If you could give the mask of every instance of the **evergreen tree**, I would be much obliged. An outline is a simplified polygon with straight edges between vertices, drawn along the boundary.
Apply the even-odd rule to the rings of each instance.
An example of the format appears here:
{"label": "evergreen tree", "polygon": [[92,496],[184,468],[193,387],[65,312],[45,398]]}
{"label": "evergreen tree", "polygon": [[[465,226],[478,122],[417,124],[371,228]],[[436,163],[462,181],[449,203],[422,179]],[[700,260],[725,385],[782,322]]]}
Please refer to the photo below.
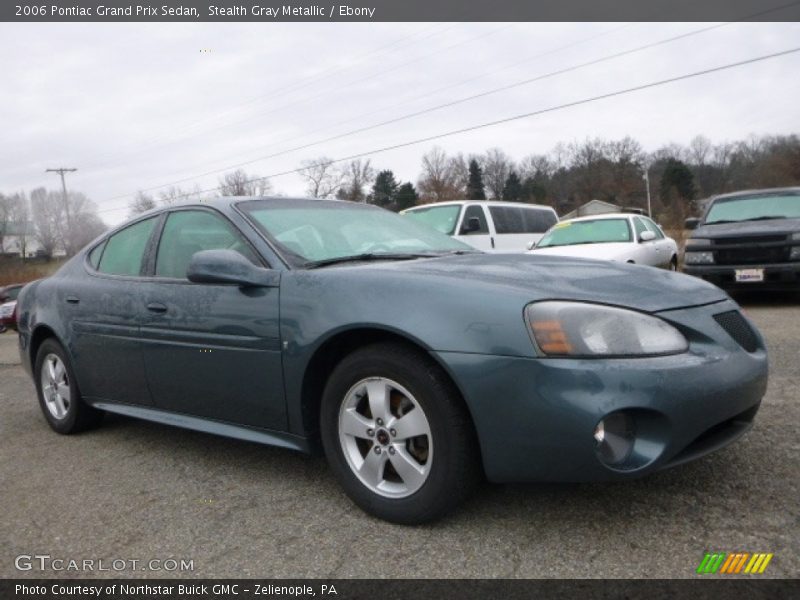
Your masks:
{"label": "evergreen tree", "polygon": [[395,200],[393,210],[400,211],[415,206],[419,198],[417,191],[412,183],[408,182],[400,185],[396,192],[394,200]]}
{"label": "evergreen tree", "polygon": [[502,196],[503,200],[518,202],[522,200],[523,192],[522,184],[516,172],[512,170],[507,178],[503,189]]}
{"label": "evergreen tree", "polygon": [[472,159],[469,164],[468,175],[468,182],[466,192],[467,200],[486,200],[482,171],[476,159]]}
{"label": "evergreen tree", "polygon": [[379,172],[375,180],[372,190],[370,201],[373,204],[384,207],[392,203],[395,199],[398,189],[398,184],[391,170],[385,170]]}
{"label": "evergreen tree", "polygon": [[694,177],[691,171],[685,163],[679,160],[673,158],[669,158],[665,165],[660,184],[661,199],[669,203],[673,193],[687,204],[693,200],[695,196],[695,190]]}

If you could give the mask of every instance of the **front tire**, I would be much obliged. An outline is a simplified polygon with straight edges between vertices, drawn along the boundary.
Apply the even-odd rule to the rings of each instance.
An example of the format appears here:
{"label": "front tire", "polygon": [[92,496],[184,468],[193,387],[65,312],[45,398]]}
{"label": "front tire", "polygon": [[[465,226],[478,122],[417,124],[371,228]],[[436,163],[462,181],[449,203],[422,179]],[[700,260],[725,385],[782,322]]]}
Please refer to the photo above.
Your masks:
{"label": "front tire", "polygon": [[402,344],[380,343],[359,350],[343,359],[330,376],[323,395],[321,410],[321,436],[326,455],[336,477],[349,497],[366,512],[388,521],[403,524],[418,524],[439,518],[466,499],[481,479],[479,445],[470,417],[457,391],[445,374],[425,353]]}
{"label": "front tire", "polygon": [[71,434],[86,430],[97,426],[103,418],[103,412],[93,408],[83,401],[68,357],[62,346],[52,338],[44,341],[38,350],[35,364],[34,375],[40,406],[45,418],[52,429],[60,434]]}

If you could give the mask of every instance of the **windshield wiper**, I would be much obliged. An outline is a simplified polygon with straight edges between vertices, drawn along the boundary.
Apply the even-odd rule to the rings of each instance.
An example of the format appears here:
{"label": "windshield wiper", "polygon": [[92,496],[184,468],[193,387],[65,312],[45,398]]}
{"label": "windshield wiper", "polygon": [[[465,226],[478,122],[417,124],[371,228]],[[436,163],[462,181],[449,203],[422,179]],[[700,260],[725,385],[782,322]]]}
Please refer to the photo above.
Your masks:
{"label": "windshield wiper", "polygon": [[763,216],[734,220],[720,220],[704,223],[708,225],[711,224],[716,224],[733,223],[755,221],[765,220],[769,220],[788,219],[789,217],[785,215],[767,215]]}
{"label": "windshield wiper", "polygon": [[364,262],[386,260],[390,261],[405,260],[411,260],[421,258],[430,258],[440,256],[440,254],[428,253],[389,253],[385,252],[375,253],[369,252],[355,255],[336,257],[306,262],[302,266],[307,269],[312,269],[337,264],[353,262]]}
{"label": "windshield wiper", "polygon": [[617,242],[605,241],[580,241],[578,242],[572,242],[560,244],[553,244],[545,246],[536,246],[538,247],[545,248],[560,247],[576,245],[600,244],[611,243],[615,243]]}

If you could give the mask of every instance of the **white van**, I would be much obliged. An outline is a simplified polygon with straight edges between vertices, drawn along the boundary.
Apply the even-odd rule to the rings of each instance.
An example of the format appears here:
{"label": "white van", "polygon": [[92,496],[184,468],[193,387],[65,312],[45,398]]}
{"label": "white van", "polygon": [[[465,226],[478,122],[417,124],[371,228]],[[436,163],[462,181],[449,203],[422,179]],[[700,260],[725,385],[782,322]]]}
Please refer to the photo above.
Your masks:
{"label": "white van", "polygon": [[521,253],[527,251],[529,243],[538,241],[548,229],[558,221],[557,213],[551,207],[531,204],[492,201],[449,201],[413,207],[400,213],[406,216],[415,219],[482,251],[502,253]]}

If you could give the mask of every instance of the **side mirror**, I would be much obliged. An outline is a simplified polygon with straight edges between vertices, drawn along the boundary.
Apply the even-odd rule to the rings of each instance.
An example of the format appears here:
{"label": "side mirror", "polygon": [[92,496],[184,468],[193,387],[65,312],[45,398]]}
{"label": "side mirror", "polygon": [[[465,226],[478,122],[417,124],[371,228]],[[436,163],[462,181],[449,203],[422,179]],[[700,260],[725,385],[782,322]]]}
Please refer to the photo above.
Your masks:
{"label": "side mirror", "polygon": [[693,230],[697,228],[700,222],[700,218],[687,218],[685,221],[685,228],[689,230]]}
{"label": "side mirror", "polygon": [[481,226],[479,217],[471,217],[462,225],[461,234],[469,234],[480,230]]}
{"label": "side mirror", "polygon": [[278,272],[254,265],[237,251],[227,250],[209,250],[197,252],[192,257],[187,272],[187,278],[193,283],[218,284],[234,284],[244,287],[278,287],[280,276]]}
{"label": "side mirror", "polygon": [[656,234],[652,231],[648,230],[642,232],[639,236],[639,240],[642,242],[646,242],[654,240],[656,238]]}
{"label": "side mirror", "polygon": [[529,251],[534,249],[536,245],[536,243],[535,241],[531,241],[526,246]]}

